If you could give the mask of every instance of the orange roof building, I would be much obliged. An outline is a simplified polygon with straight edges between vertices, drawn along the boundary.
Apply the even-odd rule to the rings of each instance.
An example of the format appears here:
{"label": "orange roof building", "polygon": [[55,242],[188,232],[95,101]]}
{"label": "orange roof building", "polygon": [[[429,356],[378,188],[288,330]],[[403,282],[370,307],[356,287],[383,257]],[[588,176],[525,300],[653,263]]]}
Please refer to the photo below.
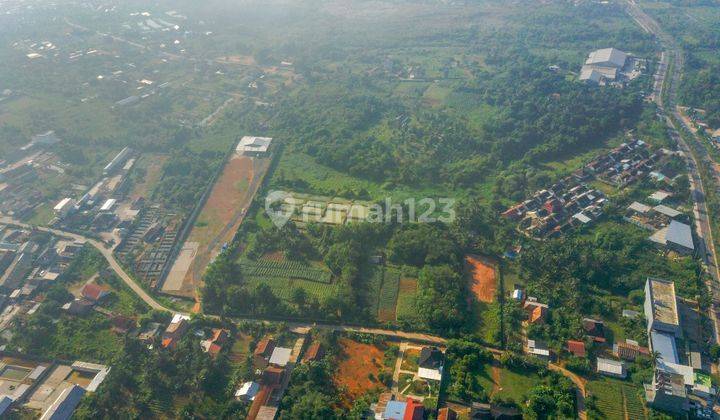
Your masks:
{"label": "orange roof building", "polygon": [[411,398],[408,398],[406,408],[404,413],[403,420],[423,420],[424,416],[424,407],[422,403]]}
{"label": "orange roof building", "polygon": [[586,354],[585,343],[581,341],[571,340],[567,340],[567,350],[574,355],[578,357],[585,357]]}

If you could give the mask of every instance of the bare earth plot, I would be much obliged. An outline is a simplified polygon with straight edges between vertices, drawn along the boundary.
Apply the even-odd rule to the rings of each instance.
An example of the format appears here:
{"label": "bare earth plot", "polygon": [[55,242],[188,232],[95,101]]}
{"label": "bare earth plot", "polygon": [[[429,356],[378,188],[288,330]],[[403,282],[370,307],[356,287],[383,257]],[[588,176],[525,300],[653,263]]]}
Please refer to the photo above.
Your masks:
{"label": "bare earth plot", "polygon": [[246,210],[250,204],[269,166],[270,158],[256,158],[234,154],[227,162],[222,173],[216,182],[207,200],[162,287],[164,293],[176,296],[195,298],[197,288],[201,286],[201,279],[206,267],[221,250],[223,245],[230,242],[241,223]]}
{"label": "bare earth plot", "polygon": [[472,291],[478,301],[485,303],[490,303],[494,301],[497,287],[495,264],[488,258],[476,255],[468,255],[465,259],[471,278],[470,290]]}

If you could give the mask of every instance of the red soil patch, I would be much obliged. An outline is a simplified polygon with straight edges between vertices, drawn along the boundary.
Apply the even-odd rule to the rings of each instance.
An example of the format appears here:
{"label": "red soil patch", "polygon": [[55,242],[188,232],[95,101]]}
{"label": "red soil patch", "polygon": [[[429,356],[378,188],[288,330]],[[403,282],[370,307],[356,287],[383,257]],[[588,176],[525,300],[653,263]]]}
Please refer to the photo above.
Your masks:
{"label": "red soil patch", "polygon": [[497,282],[494,263],[489,258],[473,255],[468,255],[465,259],[468,270],[471,276],[471,290],[479,302],[489,303],[494,301],[497,287]]}
{"label": "red soil patch", "polygon": [[[334,378],[336,384],[344,389],[342,397],[343,405],[349,406],[358,398],[367,392],[376,388],[387,389],[377,378],[378,374],[384,369],[382,364],[384,352],[375,345],[361,343],[345,338],[340,338],[339,343],[342,351],[340,357],[339,365]],[[370,378],[371,374],[373,379]]]}

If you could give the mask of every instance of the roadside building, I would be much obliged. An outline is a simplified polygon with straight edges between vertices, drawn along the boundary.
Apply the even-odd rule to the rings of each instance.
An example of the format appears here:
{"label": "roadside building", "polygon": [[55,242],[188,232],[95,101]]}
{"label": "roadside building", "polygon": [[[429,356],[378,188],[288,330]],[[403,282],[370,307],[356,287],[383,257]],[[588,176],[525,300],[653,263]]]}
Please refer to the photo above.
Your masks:
{"label": "roadside building", "polygon": [[538,340],[528,339],[526,345],[527,343],[526,349],[527,353],[537,357],[544,360],[551,360],[551,353],[549,347],[544,343]]}
{"label": "roadside building", "polygon": [[625,365],[623,362],[610,359],[601,358],[597,358],[597,366],[596,371],[601,374],[614,377],[621,378],[625,378],[627,373],[626,370]]}
{"label": "roadside building", "polygon": [[75,210],[75,206],[76,202],[73,198],[67,197],[57,203],[53,209],[55,215],[60,218],[64,218],[68,216],[72,212]]}
{"label": "roadside building", "polygon": [[690,226],[684,223],[672,220],[669,226],[659,230],[651,236],[649,239],[658,246],[670,251],[674,251],[681,255],[690,255],[694,254],[695,250],[694,242]]}
{"label": "roadside building", "polygon": [[181,314],[175,314],[171,322],[167,327],[163,334],[162,347],[173,349],[176,347],[177,343],[187,331],[190,327],[189,322],[189,317]]}
{"label": "roadside building", "polygon": [[444,355],[442,351],[436,347],[423,347],[421,350],[418,361],[418,375],[420,378],[438,381],[441,381],[443,372],[444,359]]}

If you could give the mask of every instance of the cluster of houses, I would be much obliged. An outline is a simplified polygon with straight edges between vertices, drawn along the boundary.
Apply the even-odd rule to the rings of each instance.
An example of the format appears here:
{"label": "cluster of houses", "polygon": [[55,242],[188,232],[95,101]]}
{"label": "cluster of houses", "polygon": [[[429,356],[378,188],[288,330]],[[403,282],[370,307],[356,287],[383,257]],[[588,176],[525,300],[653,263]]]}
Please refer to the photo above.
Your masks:
{"label": "cluster of houses", "polygon": [[626,210],[624,220],[653,232],[648,239],[661,249],[675,252],[681,255],[693,255],[695,251],[694,239],[688,216],[678,210],[663,203],[673,194],[661,190],[650,195],[649,200],[657,204],[651,206],[637,201],[630,204]]}
{"label": "cluster of houses", "polygon": [[[277,414],[280,402],[288,385],[292,371],[300,358],[305,342],[305,336],[296,339],[292,347],[281,346],[272,336],[265,336],[257,343],[253,353],[253,359],[254,379],[243,383],[234,393],[237,399],[251,403],[247,419],[252,420],[259,419],[266,420],[274,419]],[[303,363],[320,360],[324,355],[324,350],[319,341],[314,341],[306,350],[302,359]]]}
{"label": "cluster of houses", "polygon": [[130,147],[125,147],[109,161],[103,169],[103,178],[91,187],[78,199],[71,197],[64,197],[54,205],[53,210],[55,218],[51,223],[56,226],[99,233],[107,241],[116,243],[120,241],[134,221],[138,214],[138,210],[134,205],[122,206],[119,198],[126,188],[129,174],[134,166],[138,156]]}
{"label": "cluster of houses", "polygon": [[25,415],[30,412],[43,420],[69,420],[85,394],[95,392],[105,379],[110,370],[107,366],[88,362],[78,361],[73,363],[59,362],[43,362],[17,355],[9,356],[2,355],[0,362],[0,418],[17,418],[19,409]]}
{"label": "cluster of houses", "polygon": [[603,207],[607,201],[604,194],[598,190],[590,188],[584,184],[569,186],[566,180],[562,180],[547,189],[538,191],[531,197],[505,211],[502,216],[510,219],[519,221],[518,229],[530,237],[538,238],[555,237],[575,225],[585,225],[600,217],[603,213]]}
{"label": "cluster of houses", "polygon": [[[426,408],[434,408],[424,404],[425,396],[413,395],[406,392],[402,389],[398,389],[398,394],[396,395],[391,392],[385,393],[380,395],[379,401],[371,406],[375,420],[406,420],[404,419],[420,420],[425,418]],[[420,350],[417,363],[417,371],[413,372],[413,377],[430,383],[437,384],[437,388],[439,393],[439,385],[442,380],[445,361],[445,356],[443,352],[440,348],[433,346],[423,346]],[[401,375],[408,372],[400,370]]]}
{"label": "cluster of houses", "polygon": [[74,257],[83,247],[82,243],[64,240],[57,240],[45,233],[12,227],[5,225],[0,225],[0,334],[10,334],[9,328],[16,317],[24,314],[32,315],[39,307],[42,300],[38,297],[41,291],[46,289],[52,284],[66,271]]}
{"label": "cluster of houses", "polygon": [[528,199],[507,209],[501,216],[519,222],[518,229],[529,237],[538,238],[556,237],[574,226],[586,225],[603,215],[603,207],[608,201],[601,191],[589,187],[584,183],[594,178],[618,188],[622,188],[651,173],[653,167],[664,157],[665,152],[661,150],[651,154],[642,140],[632,140],[613,149],[608,153],[596,158],[577,171],[548,188],[536,192]]}
{"label": "cluster of houses", "polygon": [[38,185],[43,177],[53,177],[66,171],[65,165],[60,162],[55,154],[47,151],[36,151],[28,150],[21,159],[10,163],[4,159],[0,159],[0,212],[16,218],[22,218],[31,216],[35,210],[44,204],[44,195]]}
{"label": "cluster of houses", "polygon": [[644,141],[635,139],[627,143],[624,143],[613,149],[608,153],[597,158],[585,165],[582,171],[593,174],[601,181],[618,188],[623,188],[648,175],[653,169],[665,156],[665,151],[661,149],[651,154]]}
{"label": "cluster of houses", "polygon": [[610,85],[618,87],[622,87],[624,83],[637,77],[641,74],[644,68],[644,61],[635,58],[622,51],[615,48],[606,48],[592,51],[589,55],[581,69],[579,79],[581,81],[598,85]]}

